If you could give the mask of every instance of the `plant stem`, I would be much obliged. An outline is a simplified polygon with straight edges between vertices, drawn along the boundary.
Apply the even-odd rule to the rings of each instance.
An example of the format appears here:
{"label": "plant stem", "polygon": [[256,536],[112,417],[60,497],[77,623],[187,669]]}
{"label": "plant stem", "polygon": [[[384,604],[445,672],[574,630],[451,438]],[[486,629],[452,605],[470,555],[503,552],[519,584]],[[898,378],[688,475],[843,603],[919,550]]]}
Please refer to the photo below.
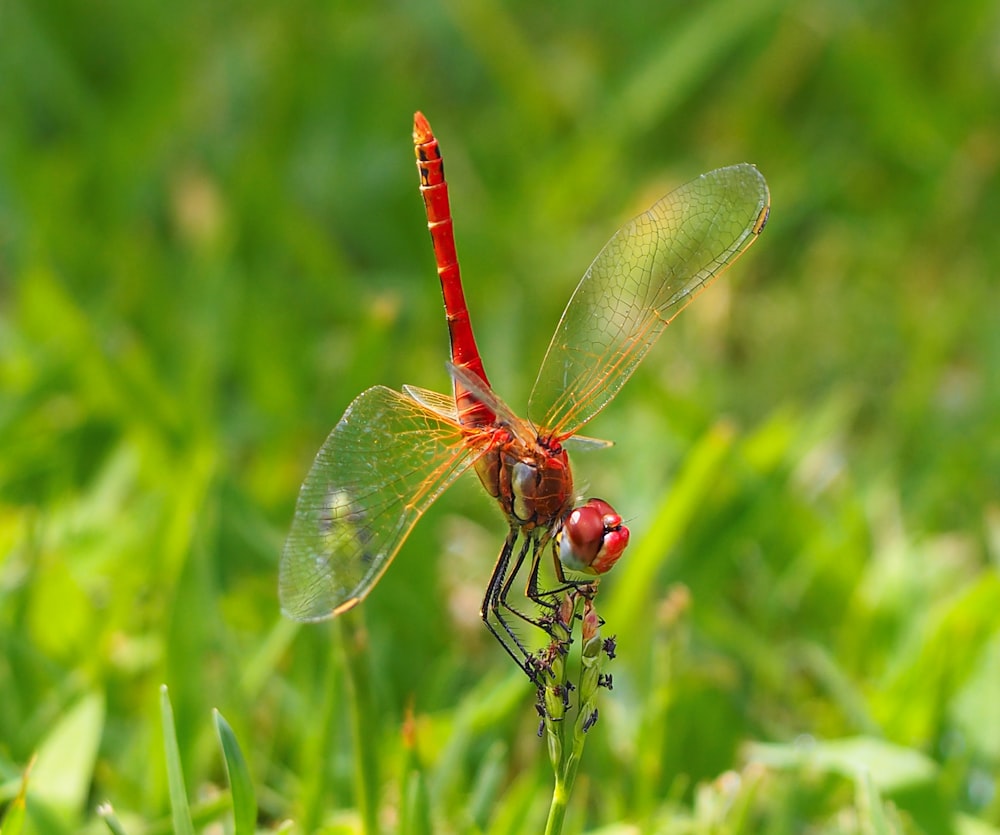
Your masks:
{"label": "plant stem", "polygon": [[[602,686],[601,665],[605,652],[598,633],[600,622],[591,600],[585,598],[584,603],[580,673],[576,690],[577,702],[575,715],[571,730],[567,730],[570,686],[565,654],[552,651],[551,671],[555,683],[547,687],[540,702],[544,708],[543,724],[548,735],[549,749],[555,777],[552,799],[544,835],[557,835],[561,833],[569,800],[581,758],[587,732],[597,717],[596,699],[598,690]],[[580,598],[573,595],[568,597],[563,609],[561,622],[566,628],[566,642],[570,640]]]}
{"label": "plant stem", "polygon": [[378,832],[377,808],[379,779],[378,775],[377,736],[372,729],[376,727],[373,715],[373,699],[367,650],[367,633],[359,614],[348,613],[340,619],[340,642],[344,655],[347,677],[350,721],[353,727],[354,743],[355,787],[363,834],[374,835]]}
{"label": "plant stem", "polygon": [[561,775],[557,774],[550,808],[545,830],[545,835],[557,835],[561,833],[572,785],[572,780],[567,784]]}

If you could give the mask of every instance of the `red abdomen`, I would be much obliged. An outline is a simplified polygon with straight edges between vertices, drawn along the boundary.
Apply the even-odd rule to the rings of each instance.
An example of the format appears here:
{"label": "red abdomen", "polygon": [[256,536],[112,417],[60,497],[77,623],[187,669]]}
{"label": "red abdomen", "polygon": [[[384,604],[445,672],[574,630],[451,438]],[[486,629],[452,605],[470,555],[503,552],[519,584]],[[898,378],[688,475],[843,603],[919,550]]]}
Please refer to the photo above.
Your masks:
{"label": "red abdomen", "polygon": [[[450,338],[452,363],[456,366],[467,370],[489,385],[472,329],[462,285],[454,238],[447,184],[444,177],[443,162],[438,143],[425,117],[418,111],[414,117],[414,140],[420,183],[420,189],[424,202],[442,290]],[[456,380],[454,384],[456,404],[462,423],[471,426],[491,425],[495,419],[493,413]]]}

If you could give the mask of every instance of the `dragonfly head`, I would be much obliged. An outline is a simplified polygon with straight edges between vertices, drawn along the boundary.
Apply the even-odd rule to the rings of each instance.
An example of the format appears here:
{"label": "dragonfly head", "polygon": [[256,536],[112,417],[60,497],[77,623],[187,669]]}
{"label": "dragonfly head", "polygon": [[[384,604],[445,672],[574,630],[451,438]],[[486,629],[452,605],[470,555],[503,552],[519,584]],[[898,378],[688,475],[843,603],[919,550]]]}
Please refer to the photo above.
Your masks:
{"label": "dragonfly head", "polygon": [[560,561],[568,569],[594,575],[605,574],[616,563],[629,542],[629,530],[622,523],[622,519],[608,503],[600,499],[589,499],[586,503],[572,510],[565,520],[557,536],[557,544]]}

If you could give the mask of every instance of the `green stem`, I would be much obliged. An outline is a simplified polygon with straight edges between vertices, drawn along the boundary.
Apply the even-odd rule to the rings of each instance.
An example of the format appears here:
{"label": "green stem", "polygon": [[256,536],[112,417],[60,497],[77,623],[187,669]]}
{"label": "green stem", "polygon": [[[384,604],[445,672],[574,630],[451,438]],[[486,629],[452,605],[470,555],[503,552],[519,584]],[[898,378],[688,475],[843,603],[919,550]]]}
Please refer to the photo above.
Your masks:
{"label": "green stem", "polygon": [[566,783],[561,775],[557,773],[554,788],[553,795],[545,830],[545,835],[557,835],[561,833],[572,785]]}
{"label": "green stem", "polygon": [[[555,778],[553,794],[544,835],[557,835],[561,833],[568,805],[585,741],[585,714],[595,709],[596,693],[599,677],[600,643],[596,633],[597,617],[591,611],[592,607],[589,601],[584,608],[583,648],[578,686],[575,691],[577,700],[575,720],[571,729],[567,730],[570,720],[566,712],[562,694],[566,692],[569,680],[566,658],[560,654],[552,665],[555,684],[547,688],[544,704],[546,715],[544,719]],[[563,619],[567,630],[566,639],[570,640],[572,627],[575,623],[579,599],[567,600]]]}
{"label": "green stem", "polygon": [[344,654],[347,677],[350,720],[354,735],[355,787],[363,834],[374,835],[378,832],[377,807],[378,783],[377,734],[372,730],[378,726],[373,717],[373,694],[370,677],[366,630],[359,614],[349,612],[340,618],[340,643]]}

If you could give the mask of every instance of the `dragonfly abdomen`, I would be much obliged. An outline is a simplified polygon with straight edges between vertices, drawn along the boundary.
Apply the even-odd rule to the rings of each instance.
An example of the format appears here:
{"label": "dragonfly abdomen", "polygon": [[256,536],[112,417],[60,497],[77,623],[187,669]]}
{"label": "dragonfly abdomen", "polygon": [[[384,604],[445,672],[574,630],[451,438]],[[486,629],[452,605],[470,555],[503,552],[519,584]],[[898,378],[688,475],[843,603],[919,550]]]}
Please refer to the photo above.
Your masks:
{"label": "dragonfly abdomen", "polygon": [[[425,206],[446,312],[453,364],[472,373],[488,387],[489,383],[474,336],[463,289],[455,242],[447,183],[445,179],[443,161],[437,141],[425,117],[419,111],[414,118],[414,144],[420,183],[420,189]],[[494,418],[485,405],[475,399],[461,383],[454,381],[455,398],[464,425],[483,426],[492,423]]]}

